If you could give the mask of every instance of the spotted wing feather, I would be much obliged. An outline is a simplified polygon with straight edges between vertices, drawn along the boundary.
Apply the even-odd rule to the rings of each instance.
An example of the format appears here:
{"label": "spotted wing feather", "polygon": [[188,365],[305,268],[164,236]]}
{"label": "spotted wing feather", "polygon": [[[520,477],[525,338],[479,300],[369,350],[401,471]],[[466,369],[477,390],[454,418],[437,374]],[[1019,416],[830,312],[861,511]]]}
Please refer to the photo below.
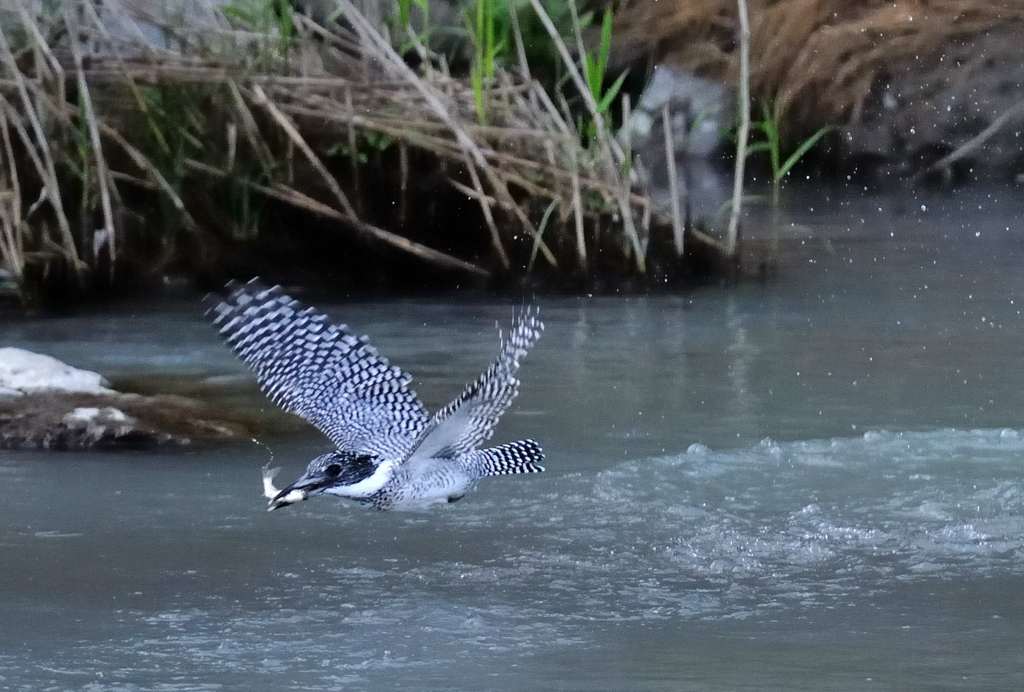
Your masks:
{"label": "spotted wing feather", "polygon": [[418,458],[449,458],[472,452],[491,437],[502,414],[507,410],[518,393],[520,382],[517,375],[521,360],[540,337],[544,327],[536,307],[529,307],[516,314],[511,330],[501,338],[498,358],[476,380],[468,385],[459,397],[437,412],[423,432],[412,455]]}
{"label": "spotted wing feather", "polygon": [[533,440],[527,439],[473,452],[466,459],[466,465],[475,475],[480,477],[543,472],[544,453],[539,444]]}
{"label": "spotted wing feather", "polygon": [[332,325],[326,316],[287,296],[280,287],[266,288],[254,280],[244,285],[231,282],[227,299],[213,305],[208,312],[223,337],[241,359],[254,370],[261,388],[273,402],[285,410],[300,416],[322,431],[339,449],[394,459],[405,457],[428,422],[425,409],[410,386],[411,377],[379,354],[364,337],[355,337],[345,325]]}

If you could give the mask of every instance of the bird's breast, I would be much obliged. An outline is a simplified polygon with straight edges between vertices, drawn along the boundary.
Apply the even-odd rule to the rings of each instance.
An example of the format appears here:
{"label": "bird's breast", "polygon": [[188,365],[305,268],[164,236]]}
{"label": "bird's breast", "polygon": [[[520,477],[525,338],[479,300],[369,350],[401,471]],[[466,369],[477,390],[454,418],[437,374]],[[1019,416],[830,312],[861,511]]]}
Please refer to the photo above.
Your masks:
{"label": "bird's breast", "polygon": [[458,463],[450,459],[425,459],[412,464],[400,467],[383,490],[389,497],[389,504],[394,508],[413,508],[448,502],[454,497],[460,497],[466,493],[472,485],[473,480]]}

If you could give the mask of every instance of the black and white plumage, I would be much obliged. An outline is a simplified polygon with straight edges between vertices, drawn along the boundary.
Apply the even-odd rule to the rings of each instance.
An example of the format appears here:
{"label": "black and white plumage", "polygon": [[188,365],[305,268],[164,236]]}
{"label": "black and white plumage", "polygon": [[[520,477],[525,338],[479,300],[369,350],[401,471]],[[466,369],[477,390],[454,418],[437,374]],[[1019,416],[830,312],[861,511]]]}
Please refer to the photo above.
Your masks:
{"label": "black and white plumage", "polygon": [[500,418],[518,394],[520,361],[540,337],[544,327],[534,307],[516,313],[511,330],[501,338],[498,358],[453,401],[430,417],[411,387],[411,377],[377,353],[365,336],[355,337],[345,325],[332,325],[325,315],[287,296],[280,287],[265,288],[255,279],[246,284],[228,283],[226,299],[214,301],[207,314],[236,354],[255,371],[260,387],[276,405],[307,420],[331,440],[337,449],[314,459],[300,478],[280,491],[265,472],[264,483],[271,510],[324,493],[357,500],[380,509],[402,509],[458,500],[482,477],[543,471],[543,451],[535,441],[524,440],[486,449],[479,449],[491,437]]}

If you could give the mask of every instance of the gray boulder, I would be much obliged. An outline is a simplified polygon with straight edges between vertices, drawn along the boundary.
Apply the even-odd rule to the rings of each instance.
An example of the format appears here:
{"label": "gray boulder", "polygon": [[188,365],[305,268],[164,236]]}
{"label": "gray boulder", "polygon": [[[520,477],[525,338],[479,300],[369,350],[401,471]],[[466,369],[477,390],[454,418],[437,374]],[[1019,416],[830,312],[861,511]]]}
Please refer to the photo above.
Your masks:
{"label": "gray boulder", "polygon": [[146,396],[115,391],[103,377],[95,372],[75,368],[52,357],[14,348],[0,348],[0,448],[17,449],[115,449],[189,445],[197,441],[245,439],[252,436],[246,421],[229,419],[210,405],[188,397],[165,395]]}
{"label": "gray boulder", "polygon": [[731,168],[720,163],[718,154],[726,143],[735,119],[735,95],[733,89],[717,81],[705,79],[663,63],[656,67],[652,77],[619,135],[623,144],[628,140],[637,159],[641,183],[649,188],[658,206],[665,212],[671,203],[668,181],[663,110],[667,104],[669,109],[672,138],[672,148],[681,185],[687,192],[683,203],[691,223],[707,227],[714,226],[718,214],[731,195]]}
{"label": "gray boulder", "polygon": [[676,154],[706,158],[716,152],[735,120],[735,95],[731,88],[719,82],[702,78],[673,66],[662,64],[655,67],[653,74],[625,127],[632,140],[634,150],[642,154],[654,148],[664,153],[663,107],[667,104],[670,110],[674,147]]}

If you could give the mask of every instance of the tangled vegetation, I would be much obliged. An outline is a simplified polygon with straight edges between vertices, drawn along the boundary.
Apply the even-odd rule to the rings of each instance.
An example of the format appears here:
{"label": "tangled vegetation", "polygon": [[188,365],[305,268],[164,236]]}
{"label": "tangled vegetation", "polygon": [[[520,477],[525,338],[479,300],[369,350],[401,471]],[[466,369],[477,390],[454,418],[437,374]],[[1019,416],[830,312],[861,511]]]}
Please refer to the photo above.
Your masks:
{"label": "tangled vegetation", "polygon": [[[1002,0],[793,0],[749,0],[751,23],[751,95],[757,101],[773,104],[772,119],[793,134],[806,135],[825,125],[858,119],[880,74],[891,66],[934,53],[959,38],[975,36],[998,26],[1024,21],[1024,4]],[[644,0],[628,0],[617,16],[616,33],[619,60],[626,61],[644,56],[668,61],[701,74],[734,83],[739,73],[739,55],[736,49],[737,14],[735,0],[689,0],[685,2],[648,2]]]}
{"label": "tangled vegetation", "polygon": [[[400,1],[391,27],[372,24],[349,0],[339,0],[331,16],[315,18],[295,11],[283,0],[189,3],[189,12],[175,11],[173,3],[76,1],[53,4],[17,0],[0,15],[0,257],[27,295],[153,280],[172,273],[215,278],[241,269],[270,271],[307,260],[325,271],[350,270],[359,277],[428,269],[455,282],[485,284],[531,278],[641,277],[649,275],[653,234],[673,231],[633,179],[629,152],[611,135],[610,112],[622,81],[607,81],[612,14],[602,15],[597,43],[589,48],[582,38],[590,15],[579,15],[573,3],[556,3],[566,13],[553,18],[539,0],[475,0],[465,15],[472,52],[467,76],[459,77],[448,55],[434,49],[426,0]],[[535,78],[522,28],[527,26],[534,51],[539,26],[560,66],[538,63],[546,84]],[[699,247],[718,252],[716,241],[691,229]],[[682,274],[681,251],[658,265]]]}

